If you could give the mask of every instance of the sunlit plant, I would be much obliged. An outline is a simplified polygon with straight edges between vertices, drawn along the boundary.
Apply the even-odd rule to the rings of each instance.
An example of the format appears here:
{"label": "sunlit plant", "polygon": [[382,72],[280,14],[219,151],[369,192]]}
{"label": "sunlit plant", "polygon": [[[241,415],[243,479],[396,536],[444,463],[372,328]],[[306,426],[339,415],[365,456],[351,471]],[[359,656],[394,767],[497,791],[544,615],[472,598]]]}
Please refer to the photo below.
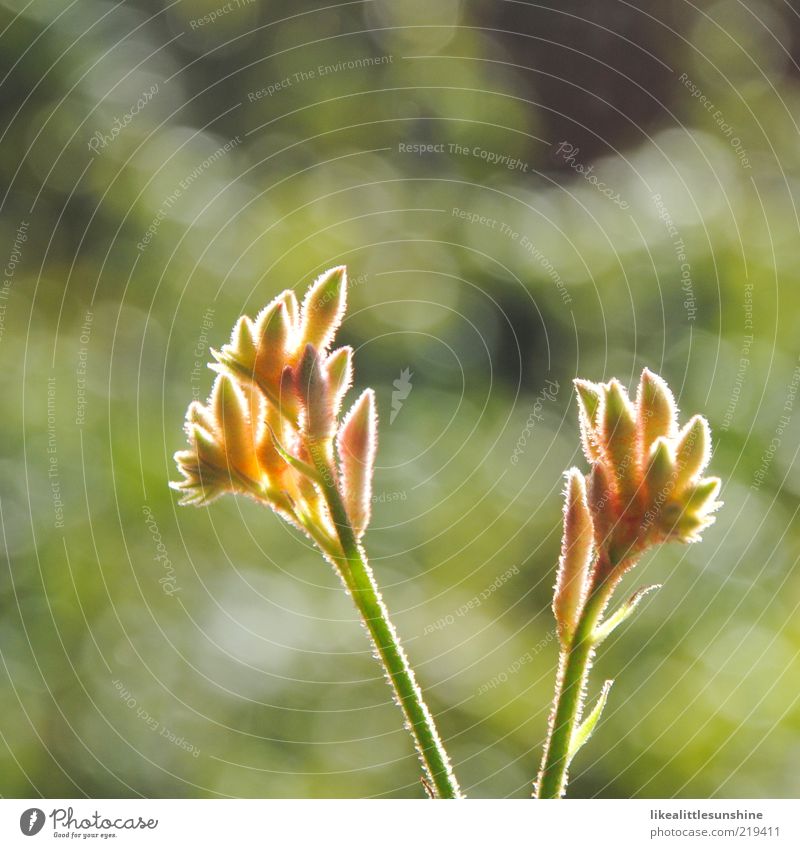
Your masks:
{"label": "sunlit plant", "polygon": [[[370,520],[371,489],[377,437],[374,391],[366,389],[343,416],[341,407],[352,382],[352,348],[330,349],[346,308],[346,270],[339,266],[318,277],[300,305],[290,289],[278,296],[252,320],[244,315],[236,322],[229,343],[213,353],[217,375],[207,403],[191,402],[184,425],[190,447],[174,455],[184,479],[171,485],[182,494],[181,504],[205,505],[225,493],[244,494],[265,505],[308,536],[334,568],[361,615],[412,736],[424,769],[423,784],[431,798],[462,798],[448,758],[377,587],[361,541]],[[641,587],[611,615],[604,615],[616,587],[645,551],[667,540],[694,542],[713,520],[720,480],[701,477],[710,457],[710,433],[706,420],[697,414],[679,431],[674,398],[662,379],[645,369],[633,404],[619,381],[599,384],[576,380],[583,451],[592,468],[586,477],[575,467],[567,472],[563,538],[553,604],[560,644],[560,658],[549,729],[534,795],[554,799],[565,793],[570,762],[597,725],[613,682],[607,679],[592,710],[583,718],[589,672],[596,649],[633,611],[643,596],[658,586]]]}
{"label": "sunlit plant", "polygon": [[648,549],[667,541],[697,542],[702,531],[713,522],[720,482],[718,478],[701,476],[710,459],[710,431],[706,419],[697,414],[679,431],[675,401],[665,382],[647,369],[642,374],[634,405],[618,380],[602,384],[576,380],[583,451],[592,468],[586,478],[576,467],[567,471],[562,546],[553,603],[560,644],[560,657],[548,734],[534,794],[540,798],[560,798],[565,793],[570,762],[595,729],[613,682],[607,679],[592,710],[583,718],[587,682],[595,650],[633,611],[644,595],[660,586],[641,587],[612,614],[604,614],[618,583]]}
{"label": "sunlit plant", "polygon": [[341,414],[343,400],[352,382],[352,348],[329,350],[346,308],[346,269],[340,266],[322,274],[310,288],[300,306],[292,290],[284,291],[252,320],[245,316],[238,319],[228,344],[213,353],[218,374],[207,403],[192,402],[188,408],[184,425],[190,448],[175,453],[175,460],[184,478],[172,486],[183,494],[181,504],[205,505],[224,493],[245,494],[271,509],[308,536],[334,568],[359,611],[403,714],[424,768],[423,783],[430,797],[455,798],[462,796],[436,728],[378,590],[361,541],[370,519],[371,489],[377,438],[377,420],[373,390],[365,390],[345,415]]}

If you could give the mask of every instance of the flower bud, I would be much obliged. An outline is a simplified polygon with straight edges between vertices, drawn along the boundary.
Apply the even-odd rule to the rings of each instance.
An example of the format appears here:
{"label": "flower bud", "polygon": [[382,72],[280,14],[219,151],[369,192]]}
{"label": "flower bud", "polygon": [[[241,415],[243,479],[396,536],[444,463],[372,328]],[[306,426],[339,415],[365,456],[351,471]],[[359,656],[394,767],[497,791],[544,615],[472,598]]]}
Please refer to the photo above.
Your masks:
{"label": "flower bud", "polygon": [[584,380],[576,379],[574,383],[578,398],[580,431],[583,450],[588,461],[595,462],[600,458],[600,451],[597,439],[598,413],[602,395],[601,387]]}
{"label": "flower bud", "polygon": [[[348,346],[326,353],[344,313],[346,298],[346,275],[343,266],[322,274],[310,288],[300,309],[294,293],[288,290],[276,297],[252,322],[244,315],[237,321],[228,344],[213,353],[218,363],[211,366],[218,374],[207,405],[189,404],[185,427],[191,449],[175,453],[175,459],[184,479],[171,485],[182,493],[181,503],[204,504],[225,491],[238,492],[270,505],[278,514],[302,530],[333,560],[341,556],[345,543],[331,517],[342,509],[338,491],[357,537],[363,533],[369,519],[371,485],[377,426],[373,393],[367,390],[338,427],[339,407],[352,381],[352,350]],[[339,466],[334,451],[338,428]]]}
{"label": "flower bud", "polygon": [[717,508],[719,504],[715,499],[720,490],[721,480],[715,476],[710,478],[705,478],[690,486],[683,495],[684,502],[686,503],[687,510],[697,513],[707,513]]}
{"label": "flower bud", "polygon": [[241,388],[228,376],[221,374],[216,379],[211,396],[211,409],[222,437],[223,445],[229,466],[251,480],[258,482],[261,477],[256,456],[256,427],[250,420],[247,401]]}
{"label": "flower bud", "polygon": [[664,437],[658,437],[650,450],[644,478],[647,497],[649,501],[658,504],[663,503],[673,490],[675,482],[675,461],[669,441]]}
{"label": "flower bud", "polygon": [[594,465],[588,478],[587,497],[594,525],[595,538],[598,546],[605,542],[615,527],[619,513],[618,499],[612,481],[606,468],[603,464],[598,462]]}
{"label": "flower bud", "polygon": [[637,436],[634,410],[621,384],[613,378],[604,388],[604,398],[599,412],[600,424],[600,439],[603,450],[604,458],[613,474],[617,489],[626,505],[636,492],[638,475]]}
{"label": "flower bud", "polygon": [[342,319],[346,305],[346,270],[343,265],[323,273],[315,282],[304,299],[302,308],[301,333],[302,344],[310,344],[323,353],[327,350]]}
{"label": "flower bud", "polygon": [[689,483],[701,473],[708,464],[710,457],[710,431],[707,421],[701,416],[695,415],[685,426],[679,434],[676,452],[676,488],[681,489]]}
{"label": "flower bud", "polygon": [[326,368],[333,404],[334,415],[338,413],[342,400],[352,383],[352,347],[346,346],[333,351],[328,357],[326,363]]}
{"label": "flower bud", "polygon": [[641,455],[644,459],[649,456],[650,448],[658,437],[673,439],[677,431],[677,411],[672,393],[663,379],[648,369],[643,370],[637,392],[636,406],[637,422],[639,433]]}
{"label": "flower bud", "polygon": [[296,391],[301,398],[305,413],[305,430],[309,440],[316,441],[330,439],[334,431],[333,404],[327,377],[323,370],[318,352],[311,344],[307,344],[297,368],[296,377]]}
{"label": "flower bud", "polygon": [[593,524],[587,501],[585,482],[582,474],[574,468],[567,472],[561,553],[553,602],[553,610],[562,640],[567,643],[571,640],[588,588],[588,574],[592,558],[593,542]]}
{"label": "flower bud", "polygon": [[273,395],[279,386],[280,377],[289,355],[292,345],[293,328],[290,316],[284,299],[280,296],[258,314],[255,322],[253,332],[257,347],[255,358],[254,370],[257,382],[268,396]]}
{"label": "flower bud", "polygon": [[350,522],[357,537],[362,536],[369,523],[371,511],[372,480],[377,442],[377,420],[374,393],[370,388],[362,393],[344,419],[337,437],[337,444],[341,473],[341,490]]}

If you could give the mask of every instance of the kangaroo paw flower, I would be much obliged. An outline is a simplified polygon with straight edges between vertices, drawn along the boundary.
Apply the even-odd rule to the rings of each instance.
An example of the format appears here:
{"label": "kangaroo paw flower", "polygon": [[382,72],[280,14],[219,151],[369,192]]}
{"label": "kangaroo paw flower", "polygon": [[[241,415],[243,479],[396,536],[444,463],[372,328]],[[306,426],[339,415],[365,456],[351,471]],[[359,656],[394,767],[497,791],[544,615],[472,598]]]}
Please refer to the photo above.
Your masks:
{"label": "kangaroo paw flower", "polygon": [[595,547],[604,561],[601,568],[608,570],[628,569],[646,549],[665,541],[697,542],[702,531],[714,521],[713,514],[720,505],[716,498],[720,481],[702,476],[710,458],[710,431],[705,418],[696,414],[679,432],[676,406],[670,390],[661,378],[646,369],[641,376],[634,406],[618,380],[601,385],[576,380],[584,451],[593,466],[589,486],[589,501],[595,526]]}
{"label": "kangaroo paw flower", "polygon": [[346,269],[340,266],[321,275],[310,288],[299,308],[295,294],[288,290],[279,295],[253,319],[243,315],[236,321],[229,341],[219,350],[212,350],[218,374],[206,404],[193,403],[188,408],[185,427],[190,447],[175,454],[175,461],[184,479],[171,485],[182,493],[182,504],[205,505],[223,493],[245,494],[269,504],[277,513],[305,532],[329,554],[337,547],[335,523],[323,490],[326,482],[336,487],[347,507],[357,537],[362,536],[368,522],[377,428],[373,394],[368,390],[345,419],[339,417],[343,399],[352,382],[352,350],[348,347],[328,351],[346,308]]}
{"label": "kangaroo paw flower", "polygon": [[308,290],[300,307],[292,291],[284,291],[253,319],[243,315],[236,321],[229,342],[213,353],[217,375],[207,403],[190,403],[184,424],[189,446],[174,455],[182,480],[170,484],[182,494],[181,504],[205,505],[224,493],[245,494],[271,507],[275,512],[304,532],[333,564],[360,613],[413,738],[426,774],[422,782],[431,798],[461,798],[461,793],[432,717],[381,598],[361,542],[370,520],[372,481],[377,443],[377,421],[374,392],[367,388],[342,419],[340,408],[353,379],[352,348],[330,349],[346,308],[347,278],[344,266],[323,273]]}
{"label": "kangaroo paw flower", "polygon": [[710,431],[707,421],[697,414],[679,431],[676,404],[666,382],[645,368],[637,390],[635,405],[617,379],[601,384],[576,379],[582,448],[592,467],[587,479],[576,469],[569,470],[565,496],[563,537],[553,604],[561,648],[555,695],[541,767],[535,786],[536,797],[560,798],[566,790],[568,764],[591,734],[599,720],[611,682],[607,681],[595,708],[584,722],[580,723],[589,672],[596,648],[633,612],[644,596],[658,586],[642,587],[604,621],[604,613],[618,582],[647,549],[667,541],[696,542],[714,519],[720,485],[719,478],[702,476],[710,459]]}

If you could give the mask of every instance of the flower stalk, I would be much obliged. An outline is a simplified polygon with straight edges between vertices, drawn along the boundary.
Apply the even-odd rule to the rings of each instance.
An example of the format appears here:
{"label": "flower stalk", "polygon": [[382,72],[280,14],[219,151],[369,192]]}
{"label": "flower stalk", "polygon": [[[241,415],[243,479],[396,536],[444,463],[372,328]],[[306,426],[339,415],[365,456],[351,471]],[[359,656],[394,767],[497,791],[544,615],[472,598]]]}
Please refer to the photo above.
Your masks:
{"label": "flower stalk", "polygon": [[462,795],[434,723],[382,599],[361,542],[370,519],[372,480],[377,439],[377,420],[373,390],[365,389],[346,415],[340,416],[341,404],[352,382],[352,350],[348,347],[329,350],[346,308],[346,270],[339,266],[320,276],[299,305],[291,290],[278,295],[253,321],[243,315],[236,323],[229,343],[213,353],[216,362],[209,367],[218,372],[207,404],[191,403],[187,411],[185,429],[190,447],[174,455],[184,479],[171,485],[182,494],[181,504],[204,505],[225,493],[244,494],[267,506],[308,536],[333,566],[356,605],[405,718],[424,769],[423,783],[430,797],[458,799]]}
{"label": "flower stalk", "polygon": [[607,679],[594,708],[583,718],[589,674],[596,649],[609,634],[631,615],[643,596],[659,586],[642,587],[607,618],[603,617],[618,583],[648,549],[667,541],[695,542],[714,519],[713,513],[721,504],[716,500],[720,479],[700,477],[710,458],[710,430],[703,416],[695,416],[679,432],[675,403],[666,382],[645,368],[640,381],[634,405],[616,379],[602,385],[576,380],[583,450],[593,469],[586,479],[576,467],[567,471],[562,546],[553,604],[560,642],[559,663],[547,737],[534,793],[537,798],[560,798],[565,794],[570,761],[590,737],[601,716],[613,681]]}

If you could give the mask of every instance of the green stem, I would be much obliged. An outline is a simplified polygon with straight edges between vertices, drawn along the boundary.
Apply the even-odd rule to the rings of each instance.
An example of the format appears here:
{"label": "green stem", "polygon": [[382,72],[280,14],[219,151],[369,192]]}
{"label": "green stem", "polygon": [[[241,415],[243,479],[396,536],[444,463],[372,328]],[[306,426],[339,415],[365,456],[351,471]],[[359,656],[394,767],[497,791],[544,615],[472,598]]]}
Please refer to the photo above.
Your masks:
{"label": "green stem", "polygon": [[572,639],[567,646],[562,647],[548,734],[536,787],[535,798],[561,798],[565,792],[569,762],[568,754],[572,737],[581,716],[585,694],[585,688],[595,648],[593,634],[615,586],[609,581],[595,588],[585,604]]}
{"label": "green stem", "polygon": [[336,563],[369,632],[387,676],[393,688],[398,702],[404,714],[426,773],[426,785],[436,798],[459,798],[463,797],[432,717],[395,630],[390,620],[369,564],[349,521],[343,501],[330,471],[323,462],[315,462],[322,477],[322,486],[344,553],[344,560]]}

